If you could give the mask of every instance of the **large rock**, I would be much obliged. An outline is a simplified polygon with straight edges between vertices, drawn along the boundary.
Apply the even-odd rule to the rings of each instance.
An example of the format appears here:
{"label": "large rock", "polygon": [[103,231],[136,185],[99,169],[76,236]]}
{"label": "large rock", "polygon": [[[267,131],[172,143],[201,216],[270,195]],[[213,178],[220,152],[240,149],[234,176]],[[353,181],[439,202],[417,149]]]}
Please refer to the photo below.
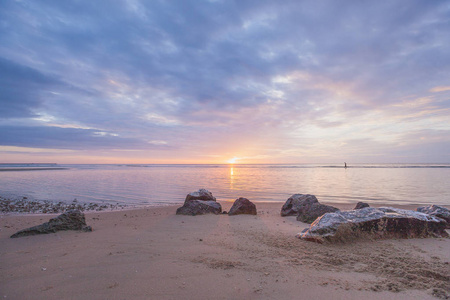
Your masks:
{"label": "large rock", "polygon": [[213,201],[191,200],[186,203],[181,207],[178,208],[176,212],[177,215],[192,215],[192,216],[208,214],[220,214],[222,210],[220,203]]}
{"label": "large rock", "polygon": [[341,211],[333,213],[328,213],[319,218],[300,234],[296,237],[310,241],[322,243],[326,241],[331,242],[346,241],[350,241],[356,238],[368,238],[372,239],[381,238],[413,238],[436,237],[448,237],[448,233],[445,231],[446,223],[444,220],[419,212],[388,207],[376,208],[367,207],[362,209],[346,211]]}
{"label": "large rock", "polygon": [[218,214],[222,212],[222,209],[220,203],[216,202],[216,198],[212,194],[211,192],[205,189],[199,189],[198,191],[192,192],[187,195],[183,206],[178,208],[176,212],[177,215],[191,215],[196,216],[194,215],[213,214]]}
{"label": "large rock", "polygon": [[443,207],[436,205],[429,205],[431,206],[424,207],[420,207],[416,209],[419,212],[425,213],[429,215],[435,216],[443,219],[446,220],[447,224],[447,228],[450,228],[450,210],[444,207]]}
{"label": "large rock", "polygon": [[363,202],[358,202],[355,207],[354,209],[361,209],[366,207],[370,207],[371,206],[367,203]]}
{"label": "large rock", "polygon": [[43,234],[53,233],[57,231],[66,230],[75,230],[92,231],[91,227],[86,225],[85,215],[78,210],[70,210],[56,217],[51,219],[47,222],[40,225],[21,230],[12,235],[11,238],[15,238],[25,236]]}
{"label": "large rock", "polygon": [[185,203],[196,200],[209,201],[216,201],[216,199],[212,194],[211,192],[205,189],[199,189],[198,191],[192,192],[187,195],[185,199]]}
{"label": "large rock", "polygon": [[257,213],[256,207],[254,203],[253,203],[249,200],[245,198],[239,198],[234,202],[232,207],[231,208],[228,213],[228,215],[232,215],[245,214],[256,215]]}
{"label": "large rock", "polygon": [[319,217],[325,214],[325,213],[329,213],[339,211],[339,209],[335,207],[318,203],[318,202],[307,205],[302,205],[298,211],[297,220],[302,222],[309,223],[309,224],[313,222]]}
{"label": "large rock", "polygon": [[300,209],[304,206],[308,206],[314,203],[318,203],[318,202],[317,198],[313,195],[307,194],[295,194],[288,198],[287,200],[283,206],[281,210],[281,216],[293,216],[291,215],[297,216]]}

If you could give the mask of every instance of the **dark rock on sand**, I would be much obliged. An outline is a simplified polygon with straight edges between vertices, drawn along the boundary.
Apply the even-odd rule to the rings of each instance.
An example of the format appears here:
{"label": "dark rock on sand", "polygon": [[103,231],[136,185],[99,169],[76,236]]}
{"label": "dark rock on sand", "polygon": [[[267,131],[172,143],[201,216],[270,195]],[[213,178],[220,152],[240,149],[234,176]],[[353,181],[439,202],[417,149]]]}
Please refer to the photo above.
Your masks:
{"label": "dark rock on sand", "polygon": [[187,195],[185,199],[185,203],[196,200],[209,201],[216,201],[216,199],[212,194],[211,192],[205,189],[199,189],[198,191],[192,192]]}
{"label": "dark rock on sand", "polygon": [[315,219],[328,212],[334,212],[339,210],[337,208],[319,203],[317,199],[314,195],[306,194],[294,194],[289,198],[283,206],[281,210],[281,216],[287,216],[296,215],[298,220],[307,223],[312,223]]}
{"label": "dark rock on sand", "polygon": [[233,204],[231,208],[228,213],[229,216],[233,215],[246,214],[255,215],[257,214],[256,205],[246,198],[241,197],[236,200]]}
{"label": "dark rock on sand", "polygon": [[194,215],[213,214],[220,214],[222,210],[220,203],[213,201],[191,200],[186,203],[181,207],[178,208],[176,212],[177,215],[189,215],[196,216]]}
{"label": "dark rock on sand", "polygon": [[368,204],[364,202],[358,202],[355,207],[354,209],[361,209],[366,207],[370,207],[369,204]]}
{"label": "dark rock on sand", "polygon": [[319,218],[308,228],[296,236],[302,239],[321,243],[326,241],[331,242],[341,242],[354,240],[356,238],[367,238],[371,239],[382,238],[414,238],[437,237],[448,237],[448,233],[445,231],[446,223],[445,221],[436,217],[419,212],[388,207],[376,208],[367,207],[362,209],[346,211],[341,211],[333,213],[328,213]]}
{"label": "dark rock on sand", "polygon": [[78,210],[70,210],[56,217],[51,219],[47,222],[40,225],[21,230],[11,236],[11,238],[15,238],[25,236],[43,234],[53,233],[57,231],[66,230],[75,230],[92,231],[91,227],[86,225],[85,217],[83,213]]}
{"label": "dark rock on sand", "polygon": [[310,224],[311,223],[319,217],[325,214],[325,213],[329,213],[339,211],[339,209],[335,207],[318,203],[318,202],[307,205],[302,205],[299,210],[298,213],[297,217],[297,221],[305,222]]}
{"label": "dark rock on sand", "polygon": [[314,203],[318,203],[318,202],[317,198],[313,195],[307,194],[295,194],[288,198],[287,200],[283,206],[281,210],[281,216],[290,216],[294,215],[294,216],[298,215],[299,210],[304,206],[308,206]]}
{"label": "dark rock on sand", "polygon": [[425,213],[429,215],[435,216],[445,220],[447,223],[447,228],[450,228],[450,210],[444,207],[443,207],[436,205],[429,205],[431,206],[421,207],[415,209],[419,212]]}
{"label": "dark rock on sand", "polygon": [[212,194],[211,192],[205,189],[199,189],[198,191],[192,192],[187,195],[183,206],[178,208],[176,212],[177,215],[191,215],[196,216],[194,215],[213,214],[218,214],[222,212],[222,209],[220,203],[216,202],[216,198]]}

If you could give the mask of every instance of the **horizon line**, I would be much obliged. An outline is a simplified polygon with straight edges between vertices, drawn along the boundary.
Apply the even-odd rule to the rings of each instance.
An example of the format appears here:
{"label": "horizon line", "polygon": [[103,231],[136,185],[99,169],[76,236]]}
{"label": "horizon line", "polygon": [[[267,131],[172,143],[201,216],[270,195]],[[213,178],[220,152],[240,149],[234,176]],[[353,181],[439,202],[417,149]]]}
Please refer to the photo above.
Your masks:
{"label": "horizon line", "polygon": [[[303,162],[285,163],[53,163],[35,162],[31,163],[25,162],[18,163],[0,163],[0,165],[308,165],[306,164],[315,165],[343,165],[344,167],[344,162],[340,163],[334,162],[318,163],[320,162],[308,163]],[[375,162],[361,162],[359,163],[346,163],[348,168],[352,165],[375,164],[379,165],[386,164],[403,164],[401,165],[410,164],[450,164],[450,162],[385,162],[381,163]]]}

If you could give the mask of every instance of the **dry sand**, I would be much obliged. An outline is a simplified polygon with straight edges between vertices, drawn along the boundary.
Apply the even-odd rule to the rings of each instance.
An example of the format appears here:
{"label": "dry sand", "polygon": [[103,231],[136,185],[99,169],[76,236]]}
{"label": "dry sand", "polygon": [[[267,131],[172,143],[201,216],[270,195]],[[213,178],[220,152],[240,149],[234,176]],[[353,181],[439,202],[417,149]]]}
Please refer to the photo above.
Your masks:
{"label": "dry sand", "polygon": [[[176,206],[100,213],[94,212],[86,213],[87,224],[93,226],[94,232],[67,232],[10,239],[10,235],[21,229],[43,223],[55,215],[24,216],[16,215],[0,215],[0,297],[4,299],[366,299],[437,299],[433,293],[444,299],[450,290],[450,239],[426,239],[359,241],[349,244],[317,244],[297,239],[295,235],[308,225],[297,221],[292,217],[281,218],[279,214],[282,203],[257,203],[258,216],[243,215],[235,216],[222,215],[184,216],[175,215]],[[223,210],[229,210],[231,203],[222,202]]]}

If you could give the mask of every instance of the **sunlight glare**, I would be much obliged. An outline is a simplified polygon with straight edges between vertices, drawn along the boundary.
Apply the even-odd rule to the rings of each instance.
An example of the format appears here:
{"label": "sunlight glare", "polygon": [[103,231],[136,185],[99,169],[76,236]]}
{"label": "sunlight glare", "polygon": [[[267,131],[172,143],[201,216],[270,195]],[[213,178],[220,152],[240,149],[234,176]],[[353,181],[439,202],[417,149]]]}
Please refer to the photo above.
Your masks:
{"label": "sunlight glare", "polygon": [[228,160],[227,163],[231,164],[235,164],[237,162],[238,158],[237,157],[233,157],[233,158]]}

